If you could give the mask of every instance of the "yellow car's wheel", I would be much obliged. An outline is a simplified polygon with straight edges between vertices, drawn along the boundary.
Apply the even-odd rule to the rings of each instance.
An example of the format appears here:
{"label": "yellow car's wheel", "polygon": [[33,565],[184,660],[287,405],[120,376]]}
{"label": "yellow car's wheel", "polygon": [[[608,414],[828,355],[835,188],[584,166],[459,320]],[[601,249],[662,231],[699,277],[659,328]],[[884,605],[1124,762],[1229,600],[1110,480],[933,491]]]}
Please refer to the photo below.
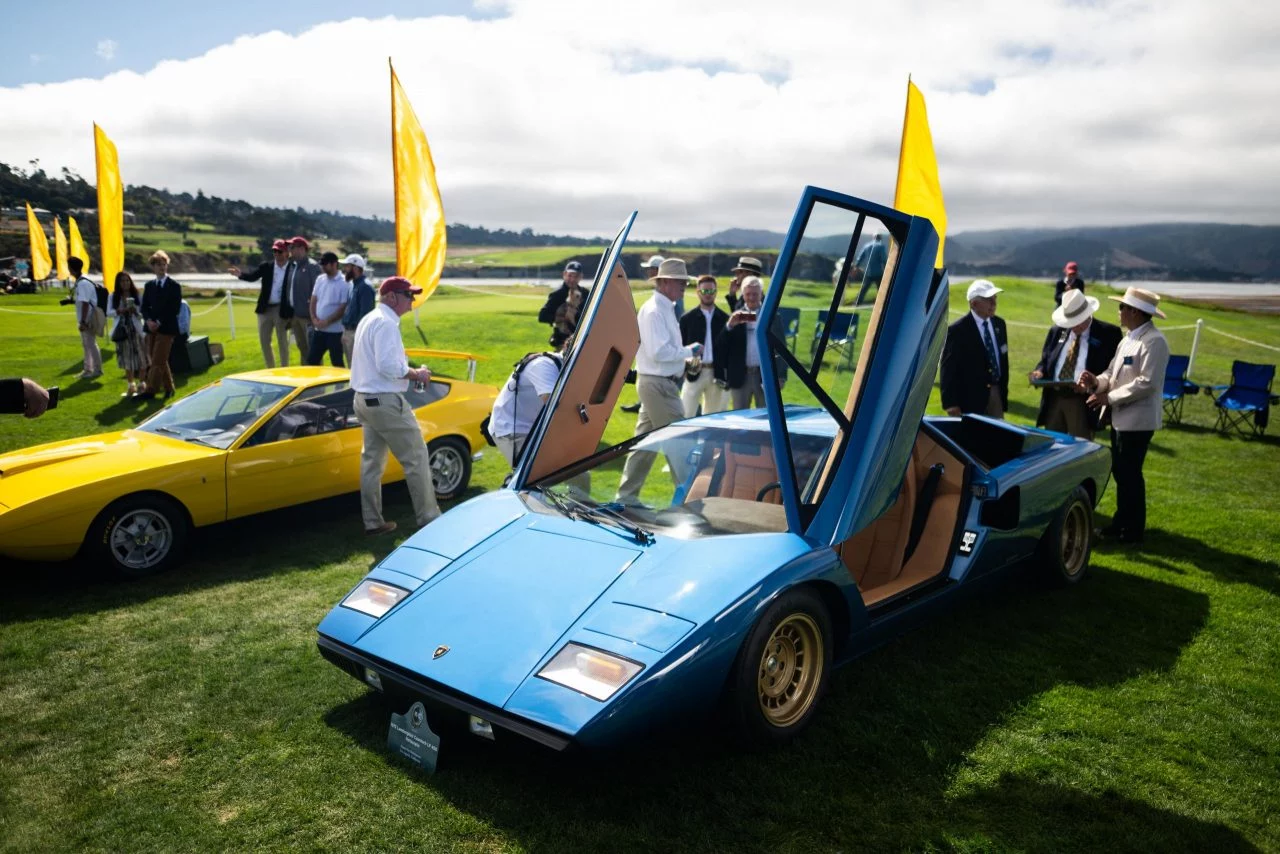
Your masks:
{"label": "yellow car's wheel", "polygon": [[436,497],[440,500],[451,500],[457,498],[468,486],[471,473],[471,461],[470,449],[466,442],[455,437],[444,437],[431,442],[429,446],[431,471]]}
{"label": "yellow car's wheel", "polygon": [[88,542],[99,557],[114,574],[128,578],[137,578],[165,571],[178,561],[186,544],[188,524],[186,511],[173,500],[158,494],[139,494],[119,499],[101,513],[90,529]]}
{"label": "yellow car's wheel", "polygon": [[828,682],[832,657],[831,621],[825,605],[812,590],[801,588],[783,594],[769,607],[752,628],[739,654],[730,683],[729,708],[740,733],[749,742],[770,744],[789,740],[810,722]]}

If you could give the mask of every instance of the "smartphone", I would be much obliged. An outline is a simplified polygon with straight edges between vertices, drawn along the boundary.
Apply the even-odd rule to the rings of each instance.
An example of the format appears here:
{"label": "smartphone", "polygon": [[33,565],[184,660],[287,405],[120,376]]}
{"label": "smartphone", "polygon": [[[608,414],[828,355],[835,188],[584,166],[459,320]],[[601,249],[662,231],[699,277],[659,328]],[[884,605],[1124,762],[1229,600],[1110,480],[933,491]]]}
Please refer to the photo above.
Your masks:
{"label": "smartphone", "polygon": [[57,407],[59,395],[59,387],[55,386],[47,388],[48,396],[48,402],[47,409],[53,409]]}
{"label": "smartphone", "polygon": [[744,309],[743,312],[747,320],[756,320],[758,317],[758,313],[753,311],[748,311]]}

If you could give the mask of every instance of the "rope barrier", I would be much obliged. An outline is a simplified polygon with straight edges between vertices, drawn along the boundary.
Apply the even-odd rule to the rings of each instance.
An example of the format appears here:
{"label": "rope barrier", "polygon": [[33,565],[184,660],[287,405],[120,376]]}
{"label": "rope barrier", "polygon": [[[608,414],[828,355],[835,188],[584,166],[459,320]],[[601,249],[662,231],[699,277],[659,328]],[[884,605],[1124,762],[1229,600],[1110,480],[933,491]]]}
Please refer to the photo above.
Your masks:
{"label": "rope barrier", "polygon": [[1243,343],[1277,352],[1280,352],[1280,347],[1275,346],[1255,341],[1222,331],[1206,325],[1204,328],[1211,332]]}

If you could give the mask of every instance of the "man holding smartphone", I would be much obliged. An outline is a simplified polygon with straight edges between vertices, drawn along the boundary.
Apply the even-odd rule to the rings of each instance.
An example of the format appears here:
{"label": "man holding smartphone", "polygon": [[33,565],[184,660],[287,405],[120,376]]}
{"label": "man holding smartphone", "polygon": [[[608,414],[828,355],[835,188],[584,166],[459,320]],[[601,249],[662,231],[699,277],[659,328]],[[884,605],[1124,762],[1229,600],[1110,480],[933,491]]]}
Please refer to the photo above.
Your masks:
{"label": "man holding smartphone", "polygon": [[29,378],[0,379],[0,414],[22,414],[28,418],[37,418],[48,409],[56,406],[58,388],[45,389]]}
{"label": "man holding smartphone", "polygon": [[[743,280],[741,289],[742,306],[730,315],[724,329],[715,340],[716,359],[724,361],[724,369],[730,395],[732,410],[765,406],[760,364],[762,357],[756,335],[757,323],[764,296],[763,284],[759,277],[749,276]],[[782,360],[774,360],[781,381],[785,383],[786,369]],[[779,339],[783,337],[781,328],[775,319],[774,333]]]}

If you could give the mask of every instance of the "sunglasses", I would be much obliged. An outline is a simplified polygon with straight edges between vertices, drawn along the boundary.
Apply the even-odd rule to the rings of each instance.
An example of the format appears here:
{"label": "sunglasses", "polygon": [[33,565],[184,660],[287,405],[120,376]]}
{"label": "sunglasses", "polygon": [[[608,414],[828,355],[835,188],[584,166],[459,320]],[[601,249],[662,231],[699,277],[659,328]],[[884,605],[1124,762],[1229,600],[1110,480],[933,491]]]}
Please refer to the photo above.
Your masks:
{"label": "sunglasses", "polygon": [[705,287],[698,288],[698,293],[703,294],[714,294],[717,292],[717,288],[713,287],[709,288]]}

